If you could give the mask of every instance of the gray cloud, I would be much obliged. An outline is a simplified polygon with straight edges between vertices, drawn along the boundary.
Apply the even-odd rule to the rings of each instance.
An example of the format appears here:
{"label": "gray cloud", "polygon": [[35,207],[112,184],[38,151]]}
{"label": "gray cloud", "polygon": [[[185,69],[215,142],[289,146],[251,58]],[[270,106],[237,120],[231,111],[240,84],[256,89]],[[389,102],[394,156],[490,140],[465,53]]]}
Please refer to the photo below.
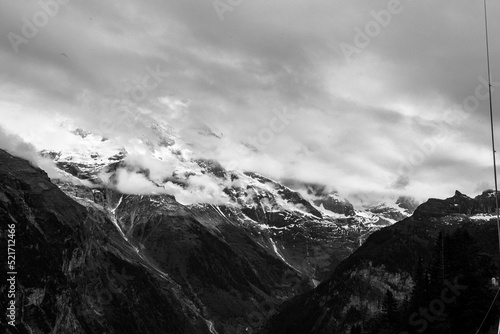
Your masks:
{"label": "gray cloud", "polygon": [[393,189],[402,190],[406,189],[410,182],[410,180],[408,176],[406,176],[400,175],[395,182],[391,186]]}
{"label": "gray cloud", "polygon": [[[369,11],[387,9],[387,1],[360,1],[354,2],[244,1],[220,20],[211,2],[153,0],[140,3],[127,2],[69,1],[28,43],[19,45],[19,53],[15,54],[7,36],[10,31],[22,35],[23,17],[31,18],[41,10],[38,2],[3,1],[0,10],[0,87],[2,94],[0,109],[11,132],[26,133],[26,129],[16,128],[14,106],[27,118],[29,114],[66,117],[88,130],[101,132],[103,120],[120,118],[124,112],[112,104],[127,105],[133,115],[145,114],[136,125],[131,118],[111,130],[113,136],[150,135],[149,123],[160,120],[167,124],[202,156],[216,158],[228,165],[265,172],[274,177],[292,177],[329,184],[345,193],[386,189],[399,177],[398,168],[425,139],[443,131],[442,120],[446,112],[458,109],[466,97],[474,93],[480,75],[485,76],[484,31],[481,3],[463,0],[439,2],[423,1],[402,2],[402,10],[349,64],[339,49],[340,42],[353,43],[356,27],[363,29],[373,18]],[[404,190],[420,197],[446,196],[458,188],[471,192],[476,191],[476,184],[488,181],[487,157],[487,104],[483,102],[463,124],[447,128],[447,138],[422,162],[408,171],[412,181]],[[284,109],[295,113],[297,117],[256,153],[241,144],[269,126],[275,111]],[[491,18],[492,71],[500,79],[500,22]],[[161,79],[140,101],[131,94],[141,88],[151,69],[159,69]],[[200,135],[199,129],[206,126],[224,135],[219,138]],[[500,4],[490,3],[490,17],[495,18],[500,11]],[[461,149],[460,143],[467,147],[462,155],[455,153]]]}

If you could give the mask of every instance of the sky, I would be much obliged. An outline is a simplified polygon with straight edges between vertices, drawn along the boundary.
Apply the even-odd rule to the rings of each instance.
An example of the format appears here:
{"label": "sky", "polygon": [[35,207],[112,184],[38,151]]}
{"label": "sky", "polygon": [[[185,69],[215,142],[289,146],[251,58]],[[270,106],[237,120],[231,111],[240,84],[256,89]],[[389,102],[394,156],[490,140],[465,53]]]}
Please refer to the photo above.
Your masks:
{"label": "sky", "polygon": [[[2,0],[0,4],[0,119],[0,147],[20,147],[7,141],[15,137],[38,150],[49,149],[63,140],[61,123],[66,122],[118,141],[151,134],[150,122],[159,122],[186,144],[195,156],[216,159],[228,168],[257,171],[274,178],[290,178],[329,185],[348,197],[358,194],[407,194],[421,199],[451,197],[456,189],[473,196],[494,187],[489,118],[483,4],[481,0],[399,1],[360,0],[356,1],[236,0],[104,1],[50,0],[30,1]],[[496,130],[500,122],[500,2],[488,1],[493,102]]]}

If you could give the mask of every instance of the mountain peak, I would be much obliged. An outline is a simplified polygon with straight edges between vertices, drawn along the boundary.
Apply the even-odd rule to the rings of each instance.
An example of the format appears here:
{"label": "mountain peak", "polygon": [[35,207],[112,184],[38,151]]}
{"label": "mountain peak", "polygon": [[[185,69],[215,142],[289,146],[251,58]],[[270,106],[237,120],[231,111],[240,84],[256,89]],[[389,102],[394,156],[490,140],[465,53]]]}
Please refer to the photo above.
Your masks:
{"label": "mountain peak", "polygon": [[414,215],[417,219],[433,217],[442,217],[455,214],[475,215],[476,214],[487,214],[495,211],[495,200],[491,193],[485,192],[478,196],[472,198],[456,190],[454,196],[446,199],[440,199],[432,198],[419,206],[415,211]]}

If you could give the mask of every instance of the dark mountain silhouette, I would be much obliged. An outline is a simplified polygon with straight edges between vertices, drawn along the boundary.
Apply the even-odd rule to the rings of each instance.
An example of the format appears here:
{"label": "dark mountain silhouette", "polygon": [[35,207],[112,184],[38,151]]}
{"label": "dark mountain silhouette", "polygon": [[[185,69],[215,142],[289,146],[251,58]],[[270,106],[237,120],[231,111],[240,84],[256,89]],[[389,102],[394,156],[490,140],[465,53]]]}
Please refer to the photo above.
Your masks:
{"label": "dark mountain silhouette", "polygon": [[[16,226],[17,309],[16,330],[7,325],[3,316],[1,327],[14,333],[210,333],[208,321],[204,318],[202,310],[191,302],[176,282],[139,254],[122,237],[105,213],[92,206],[85,207],[71,199],[52,183],[43,171],[32,166],[26,161],[12,156],[0,149],[0,220],[2,224],[2,249],[7,249],[7,237],[5,233],[9,224]],[[6,295],[6,285],[2,285],[2,296]],[[2,309],[6,309],[6,300],[2,299]]]}
{"label": "dark mountain silhouette", "polygon": [[[354,253],[336,267],[334,274],[313,290],[284,303],[278,312],[262,329],[262,333],[369,333],[369,322],[383,314],[388,290],[399,305],[407,303],[418,280],[417,269],[420,260],[430,268],[436,257],[433,253],[434,245],[439,235],[455,235],[458,229],[470,236],[471,246],[477,240],[477,248],[456,249],[454,259],[446,262],[447,269],[453,262],[456,269],[449,269],[447,278],[451,280],[453,275],[465,275],[458,268],[466,265],[467,261],[478,264],[483,262],[481,279],[470,279],[470,291],[482,291],[482,294],[476,293],[474,298],[485,315],[495,293],[490,279],[498,275],[496,269],[487,267],[486,263],[499,263],[496,219],[491,215],[495,207],[494,191],[486,191],[475,198],[471,198],[457,191],[453,197],[443,200],[431,199],[417,208],[413,216],[373,233]],[[481,321],[477,313],[469,318],[480,323],[472,324],[470,328],[479,327]],[[411,325],[406,313],[401,320],[403,324],[400,328]],[[375,326],[374,333],[391,332]],[[448,244],[458,244],[450,236]],[[457,238],[464,245],[467,238]],[[463,254],[461,263],[456,254]],[[443,329],[434,333],[449,333]],[[485,256],[490,258],[489,262],[485,261]],[[455,318],[453,326],[459,322]],[[443,284],[442,280],[434,285]],[[478,269],[470,270],[478,273]]]}

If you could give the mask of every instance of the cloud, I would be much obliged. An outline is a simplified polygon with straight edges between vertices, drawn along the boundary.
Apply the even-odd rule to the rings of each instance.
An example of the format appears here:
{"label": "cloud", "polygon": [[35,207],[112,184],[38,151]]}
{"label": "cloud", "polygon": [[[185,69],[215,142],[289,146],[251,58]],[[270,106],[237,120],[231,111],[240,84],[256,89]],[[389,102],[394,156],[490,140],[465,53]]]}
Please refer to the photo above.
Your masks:
{"label": "cloud", "polygon": [[410,180],[408,176],[400,175],[394,183],[392,184],[391,188],[395,189],[399,189],[403,190],[407,188],[410,182]]}
{"label": "cloud", "polygon": [[[30,21],[41,8],[38,2],[4,2],[0,11],[0,31],[5,32],[0,47],[0,77],[2,125],[10,132],[16,133],[39,149],[62,146],[62,142],[75,141],[59,131],[59,123],[67,118],[75,125],[125,143],[131,138],[143,138],[153,141],[157,136],[151,126],[159,122],[190,149],[189,157],[215,158],[226,166],[258,171],[275,178],[290,177],[327,184],[346,194],[362,191],[385,192],[399,176],[398,169],[426,138],[444,130],[440,125],[446,112],[460,108],[465,98],[474,92],[480,76],[485,76],[484,29],[481,3],[463,0],[439,3],[428,1],[403,1],[403,10],[348,63],[339,47],[341,43],[354,43],[355,28],[363,29],[374,19],[371,12],[386,9],[388,1],[368,0],[352,2],[244,1],[220,20],[211,2],[153,0],[141,3],[126,1],[94,1],[72,2],[60,7],[58,13],[15,53],[6,35],[10,32],[22,34],[24,16]],[[485,135],[488,119],[487,104],[483,101],[466,122],[449,129],[446,140],[420,164],[413,166],[408,175],[412,181],[405,189],[410,195],[429,197],[448,196],[457,188],[473,193],[478,182],[488,182],[490,174],[483,162],[489,143]],[[493,79],[500,64],[500,21],[490,20]],[[297,116],[278,132],[271,129],[276,112],[284,109]],[[144,157],[143,166],[158,174],[173,167]],[[243,144],[260,135],[267,140],[255,152]],[[490,17],[500,12],[500,3],[491,3]],[[467,143],[466,154],[460,155],[458,143]],[[142,158],[139,150],[132,158],[138,165]],[[134,178],[139,188],[142,180]]]}
{"label": "cloud", "polygon": [[52,160],[45,158],[40,155],[32,144],[26,142],[20,137],[16,135],[6,133],[4,129],[0,127],[0,148],[17,157],[19,157],[29,161],[35,166],[45,170],[50,178],[55,178],[61,176]]}
{"label": "cloud", "polygon": [[117,180],[116,187],[120,192],[127,194],[157,194],[164,193],[162,189],[155,185],[142,174],[134,172],[127,171],[126,169],[118,169],[116,176]]}
{"label": "cloud", "polygon": [[174,196],[177,201],[184,205],[189,205],[201,203],[216,204],[228,204],[229,200],[228,196],[224,194],[220,185],[219,185],[207,175],[193,175],[188,178],[185,188],[170,181],[164,183],[160,186],[144,175],[133,170],[129,170],[124,168],[119,168],[116,173],[116,184],[114,185],[118,191],[127,194],[143,194],[152,195],[168,194]]}

